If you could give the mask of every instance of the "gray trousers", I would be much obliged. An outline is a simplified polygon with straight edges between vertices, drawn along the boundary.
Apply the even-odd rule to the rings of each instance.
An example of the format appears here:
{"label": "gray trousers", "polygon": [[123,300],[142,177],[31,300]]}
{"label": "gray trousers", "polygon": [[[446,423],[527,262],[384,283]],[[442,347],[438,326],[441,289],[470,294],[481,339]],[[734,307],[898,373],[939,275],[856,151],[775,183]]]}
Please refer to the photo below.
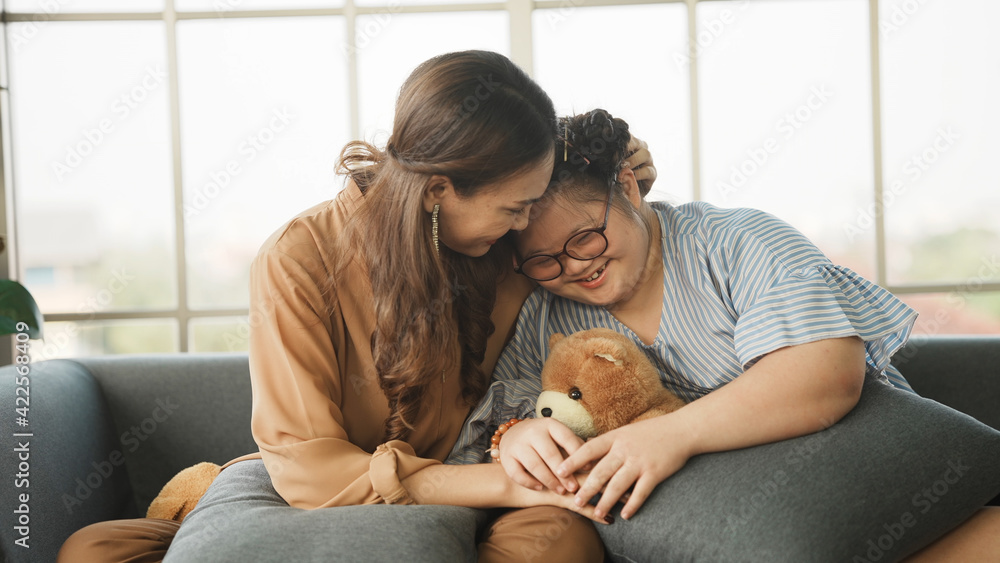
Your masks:
{"label": "gray trousers", "polygon": [[[168,563],[194,562],[299,561],[487,562],[548,561],[599,562],[603,560],[603,548],[591,522],[569,511],[548,506],[511,510],[485,510],[441,505],[365,505],[306,510],[290,507],[274,490],[262,461],[254,460],[234,464],[220,473],[194,510],[187,516],[170,543],[164,561]],[[128,530],[116,533],[118,538],[138,535]]]}
{"label": "gray trousers", "polygon": [[[341,507],[308,511],[289,507],[274,490],[261,460],[236,463],[222,472],[193,511],[188,515],[173,541],[164,561],[170,563],[201,561],[223,562],[268,561],[412,561],[417,562],[476,561],[476,531],[488,519],[485,511],[461,507],[428,505],[398,506],[381,505]],[[323,543],[323,536],[331,537],[331,542]]]}

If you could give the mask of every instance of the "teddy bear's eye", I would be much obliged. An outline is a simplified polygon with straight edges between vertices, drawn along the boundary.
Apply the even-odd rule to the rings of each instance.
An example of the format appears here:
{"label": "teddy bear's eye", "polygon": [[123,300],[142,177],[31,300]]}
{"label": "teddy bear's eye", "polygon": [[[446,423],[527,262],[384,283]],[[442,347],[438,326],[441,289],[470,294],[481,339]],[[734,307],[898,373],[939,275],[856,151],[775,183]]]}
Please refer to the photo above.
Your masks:
{"label": "teddy bear's eye", "polygon": [[574,387],[569,391],[568,396],[573,400],[579,400],[583,397],[581,392],[578,388]]}

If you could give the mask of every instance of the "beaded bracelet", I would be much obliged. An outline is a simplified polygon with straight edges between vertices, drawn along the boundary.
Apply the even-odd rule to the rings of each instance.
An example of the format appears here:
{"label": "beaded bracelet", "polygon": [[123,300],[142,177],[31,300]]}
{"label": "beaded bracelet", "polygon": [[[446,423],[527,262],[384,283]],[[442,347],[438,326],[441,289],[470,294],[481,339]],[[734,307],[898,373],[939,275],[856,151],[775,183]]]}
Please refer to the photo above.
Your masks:
{"label": "beaded bracelet", "polygon": [[513,418],[506,423],[500,425],[494,434],[491,439],[491,447],[486,451],[490,452],[491,457],[494,462],[499,461],[499,444],[503,434],[514,425],[523,419]]}

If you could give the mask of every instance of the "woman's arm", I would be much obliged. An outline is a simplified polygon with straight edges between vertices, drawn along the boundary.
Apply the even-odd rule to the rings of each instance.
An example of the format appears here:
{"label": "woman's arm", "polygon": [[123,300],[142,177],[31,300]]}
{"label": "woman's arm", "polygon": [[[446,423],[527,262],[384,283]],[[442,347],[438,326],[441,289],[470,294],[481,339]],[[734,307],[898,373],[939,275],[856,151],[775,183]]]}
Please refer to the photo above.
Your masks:
{"label": "woman's arm", "polygon": [[792,438],[828,428],[850,411],[859,399],[865,372],[865,346],[858,337],[822,340],[778,349],[764,356],[736,380],[670,414],[632,424],[594,438],[573,452],[557,469],[556,473],[562,477],[572,474],[590,462],[597,462],[576,495],[576,504],[583,507],[602,488],[604,493],[594,512],[594,519],[602,519],[629,487],[634,487],[621,513],[623,518],[630,518],[659,483],[681,468],[689,458],[698,454],[737,449]]}

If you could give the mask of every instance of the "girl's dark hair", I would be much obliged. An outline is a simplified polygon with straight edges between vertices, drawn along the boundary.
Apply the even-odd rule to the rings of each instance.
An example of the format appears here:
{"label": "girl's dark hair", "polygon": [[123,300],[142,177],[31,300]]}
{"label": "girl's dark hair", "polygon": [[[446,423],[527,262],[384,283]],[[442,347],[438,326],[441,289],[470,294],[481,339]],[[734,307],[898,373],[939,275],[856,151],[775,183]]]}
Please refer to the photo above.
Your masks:
{"label": "girl's dark hair", "polygon": [[348,144],[341,153],[337,171],[348,175],[364,193],[363,204],[347,226],[348,243],[341,244],[340,269],[357,256],[367,268],[372,287],[376,324],[371,344],[375,369],[391,410],[385,425],[386,440],[407,438],[419,414],[421,401],[429,384],[460,362],[463,397],[472,405],[484,395],[490,377],[481,370],[487,339],[494,329],[491,319],[498,279],[510,269],[510,248],[503,240],[482,257],[470,258],[441,246],[439,255],[430,239],[431,221],[423,206],[423,195],[432,174],[448,176],[460,196],[475,195],[483,185],[503,180],[548,157],[555,143],[555,111],[549,96],[507,57],[488,51],[466,51],[439,55],[419,65],[402,86],[396,104],[393,129],[384,151],[360,140]]}
{"label": "girl's dark hair", "polygon": [[[624,195],[618,186],[617,178],[629,153],[627,148],[631,138],[628,125],[624,120],[614,117],[604,109],[595,109],[586,113],[558,119],[558,138],[555,149],[555,164],[551,181],[538,208],[544,207],[545,201],[560,194],[568,195],[571,190],[573,201],[604,201],[608,189],[615,189],[614,201],[616,205],[624,204]],[[651,187],[649,180],[643,180],[639,182],[640,195],[645,196]]]}

